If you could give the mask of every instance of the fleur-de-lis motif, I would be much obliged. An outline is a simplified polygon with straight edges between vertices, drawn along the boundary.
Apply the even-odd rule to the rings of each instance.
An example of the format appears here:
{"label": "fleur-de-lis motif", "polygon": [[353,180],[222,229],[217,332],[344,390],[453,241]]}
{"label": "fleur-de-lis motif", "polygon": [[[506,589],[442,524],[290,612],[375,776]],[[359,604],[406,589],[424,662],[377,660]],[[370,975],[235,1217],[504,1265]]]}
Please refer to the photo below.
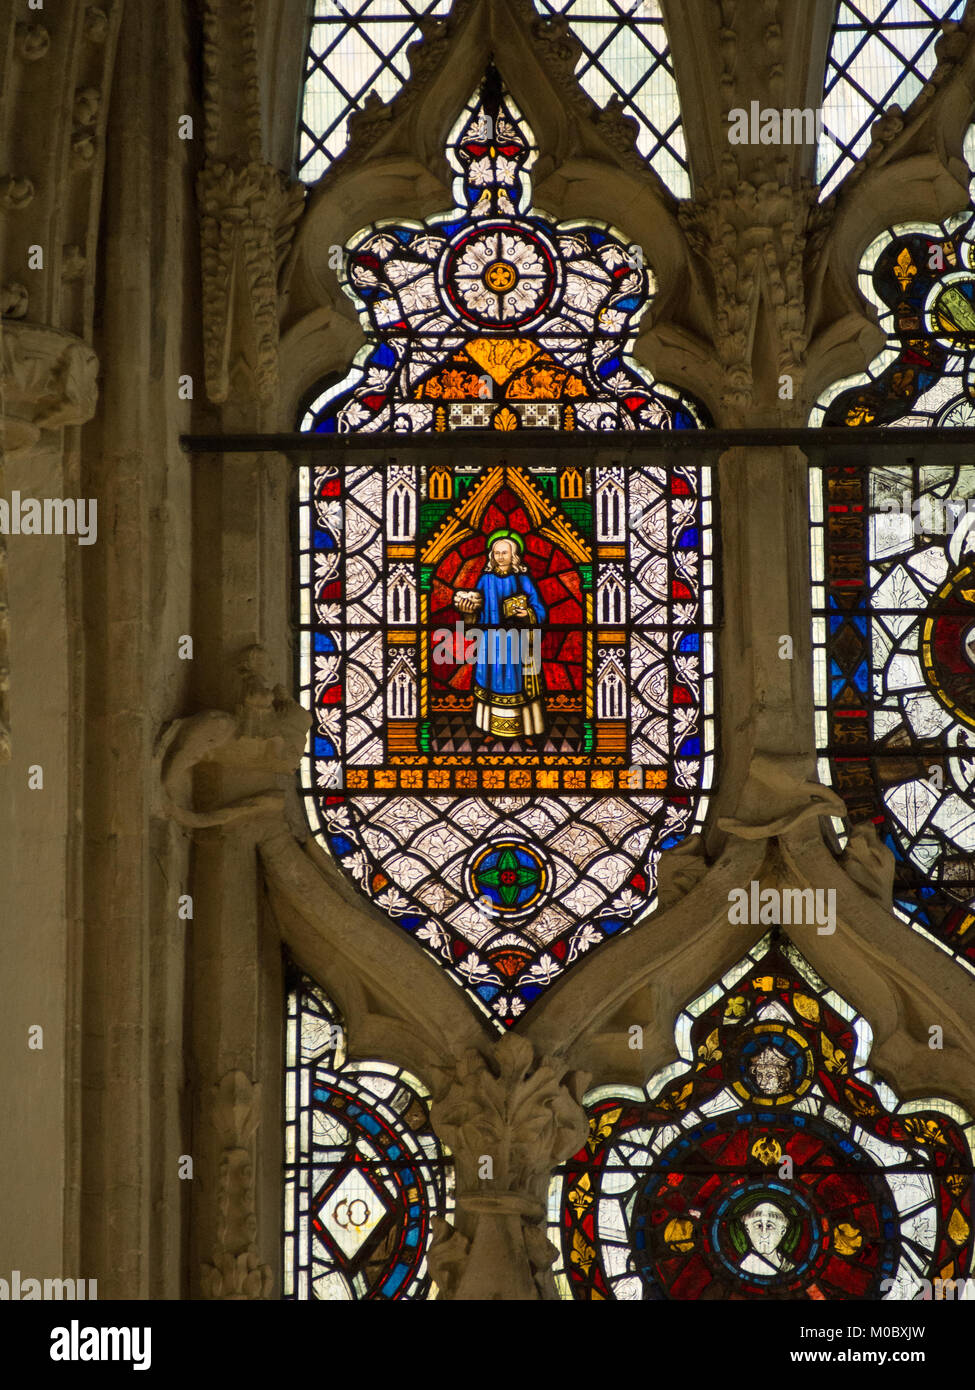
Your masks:
{"label": "fleur-de-lis motif", "polygon": [[904,247],[897,258],[894,267],[894,273],[900,285],[902,292],[906,290],[911,281],[917,274],[917,268],[907,247]]}
{"label": "fleur-de-lis motif", "polygon": [[845,1051],[835,1046],[824,1032],[821,1036],[821,1049],[826,1069],[830,1072],[836,1074],[844,1074],[847,1070],[847,1057]]}
{"label": "fleur-de-lis motif", "polygon": [[589,1173],[584,1173],[576,1185],[568,1193],[568,1201],[575,1211],[578,1218],[582,1217],[592,1205],[594,1198],[591,1188],[591,1181]]}
{"label": "fleur-de-lis motif", "polygon": [[621,1106],[590,1117],[589,1126],[590,1131],[587,1143],[591,1151],[595,1151],[600,1142],[606,1140],[612,1135],[614,1127],[622,1112]]}
{"label": "fleur-de-lis motif", "polygon": [[595,1257],[595,1251],[577,1228],[573,1234],[573,1240],[570,1255],[570,1262],[577,1266],[587,1276]]}

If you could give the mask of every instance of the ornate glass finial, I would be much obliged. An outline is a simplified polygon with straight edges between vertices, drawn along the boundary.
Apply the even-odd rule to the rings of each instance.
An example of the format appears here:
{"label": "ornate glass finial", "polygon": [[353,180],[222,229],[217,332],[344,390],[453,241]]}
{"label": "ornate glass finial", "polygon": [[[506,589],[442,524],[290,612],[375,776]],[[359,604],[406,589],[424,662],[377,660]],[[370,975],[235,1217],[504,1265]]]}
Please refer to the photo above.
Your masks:
{"label": "ornate glass finial", "polygon": [[531,163],[533,152],[506,101],[499,72],[491,63],[487,69],[478,102],[465,124],[455,147],[455,159],[462,169],[463,201],[474,218],[501,213],[515,216],[528,189],[527,170]]}
{"label": "ornate glass finial", "polygon": [[530,168],[536,152],[532,135],[492,64],[448,141],[447,156],[455,172],[456,209],[420,223],[383,222],[363,229],[347,243],[342,286],[356,304],[368,341],[348,376],[313,402],[302,427],[325,432],[420,432],[489,427],[505,430],[534,427],[574,430],[694,428],[705,422],[701,409],[674,389],[658,383],[630,356],[638,324],[656,289],[641,250],[604,223],[556,223],[531,207]]}

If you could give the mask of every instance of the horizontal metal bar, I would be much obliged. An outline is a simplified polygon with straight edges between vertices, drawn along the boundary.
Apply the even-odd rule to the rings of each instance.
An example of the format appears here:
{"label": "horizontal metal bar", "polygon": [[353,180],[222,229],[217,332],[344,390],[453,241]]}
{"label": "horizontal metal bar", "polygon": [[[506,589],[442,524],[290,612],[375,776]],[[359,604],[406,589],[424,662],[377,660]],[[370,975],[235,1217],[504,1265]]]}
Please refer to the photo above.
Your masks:
{"label": "horizontal metal bar", "polygon": [[[975,1169],[969,1167],[947,1170],[930,1165],[904,1163],[883,1165],[868,1160],[858,1166],[836,1167],[828,1166],[818,1167],[813,1163],[801,1167],[802,1176],[814,1175],[818,1178],[841,1176],[866,1176],[881,1177],[894,1173],[917,1174],[933,1178],[960,1177],[971,1179],[975,1174]],[[643,1175],[679,1173],[690,1176],[767,1176],[769,1169],[757,1162],[754,1166],[677,1163],[668,1165],[652,1164],[648,1165],[634,1164],[628,1170]],[[559,1165],[556,1171],[564,1175],[570,1172],[592,1172],[601,1176],[607,1170],[591,1160],[570,1160]],[[900,1147],[904,1147],[904,1141],[896,1141]],[[619,1135],[618,1140],[624,1140],[626,1135]]]}
{"label": "horizontal metal bar", "polygon": [[509,433],[488,429],[460,429],[411,435],[393,432],[324,434],[312,432],[217,434],[181,434],[180,447],[189,453],[333,453],[363,449],[394,454],[411,450],[471,449],[508,450],[523,444],[546,448],[583,449],[601,453],[607,450],[720,453],[737,447],[796,447],[811,455],[838,452],[856,456],[858,461],[866,449],[903,450],[908,462],[919,456],[931,461],[931,453],[970,450],[975,464],[975,428],[808,428],[567,431],[527,427]]}

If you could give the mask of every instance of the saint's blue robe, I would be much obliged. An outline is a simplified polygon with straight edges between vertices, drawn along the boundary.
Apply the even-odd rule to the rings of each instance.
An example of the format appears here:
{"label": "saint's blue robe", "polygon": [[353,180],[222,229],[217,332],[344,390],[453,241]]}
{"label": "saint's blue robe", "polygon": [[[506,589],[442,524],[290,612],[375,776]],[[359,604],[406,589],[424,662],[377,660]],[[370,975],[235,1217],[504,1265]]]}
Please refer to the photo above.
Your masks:
{"label": "saint's blue robe", "polygon": [[[514,643],[493,640],[491,629],[520,633],[524,627],[538,627],[546,619],[546,609],[531,578],[527,573],[502,575],[483,573],[476,587],[483,597],[477,623],[485,630],[482,658],[475,666],[475,695],[489,704],[491,695],[523,696],[523,700],[507,700],[503,703],[516,707],[537,699],[540,681],[529,660],[527,669],[523,666],[521,642],[512,650]],[[528,621],[504,614],[504,600],[519,594],[526,595],[529,612]],[[540,634],[532,634],[532,649],[540,640]]]}

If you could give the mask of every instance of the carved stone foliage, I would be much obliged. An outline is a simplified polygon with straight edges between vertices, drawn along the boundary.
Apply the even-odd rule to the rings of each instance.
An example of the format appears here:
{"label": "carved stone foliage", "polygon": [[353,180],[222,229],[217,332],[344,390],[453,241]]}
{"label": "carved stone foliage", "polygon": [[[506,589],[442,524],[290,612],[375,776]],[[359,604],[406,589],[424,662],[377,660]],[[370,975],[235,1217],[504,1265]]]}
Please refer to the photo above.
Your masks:
{"label": "carved stone foliage", "polygon": [[49,30],[41,23],[17,22],[15,30],[15,40],[14,44],[16,55],[25,62],[31,63],[45,56],[49,51],[51,39]]}
{"label": "carved stone foliage", "polygon": [[193,773],[200,764],[211,763],[268,776],[293,773],[303,751],[311,715],[278,684],[271,690],[264,679],[264,652],[257,646],[243,652],[238,669],[241,687],[240,701],[233,714],[222,711],[205,711],[171,722],[159,737],[155,757],[161,789],[163,814],[189,829],[227,825],[282,811],[286,793],[276,786],[202,810],[196,810],[193,797]]}
{"label": "carved stone foliage", "polygon": [[271,1267],[258,1261],[255,1243],[257,1224],[253,1190],[252,1143],[259,1123],[261,1088],[239,1070],[227,1073],[213,1089],[213,1120],[222,1150],[217,1187],[217,1240],[211,1263],[201,1265],[202,1296],[212,1300],[257,1300],[270,1296],[272,1281]]}
{"label": "carved stone foliage", "polygon": [[795,400],[800,411],[806,328],[804,265],[806,227],[816,191],[802,174],[802,145],[732,144],[729,137],[729,113],[757,104],[774,110],[803,103],[786,89],[783,50],[788,36],[801,42],[803,19],[798,9],[782,15],[777,0],[746,5],[737,0],[712,0],[706,11],[714,24],[709,46],[702,41],[701,53],[711,60],[717,95],[703,120],[691,121],[712,149],[701,148],[698,163],[712,172],[696,181],[695,198],[679,205],[678,217],[703,280],[703,293],[710,303],[713,349],[724,371],[722,399],[728,411],[727,425],[744,423],[744,412],[757,404],[779,411],[778,380],[785,373],[792,379],[785,400]]}
{"label": "carved stone foliage", "polygon": [[209,159],[197,180],[201,219],[204,349],[207,391],[211,400],[220,403],[229,399],[232,367],[238,359],[248,365],[259,401],[272,402],[278,389],[278,330],[277,291],[278,275],[303,206],[305,189],[299,184],[292,184],[273,167],[254,161],[242,164]]}
{"label": "carved stone foliage", "polygon": [[660,192],[669,202],[674,197],[650,169],[637,147],[638,121],[624,113],[619,98],[614,94],[602,109],[587,95],[574,75],[582,49],[580,42],[572,33],[566,17],[539,18],[531,0],[512,0],[513,7],[529,28],[547,72],[552,74],[557,88],[580,121],[593,126],[616,156],[622,166],[657,185]]}
{"label": "carved stone foliage", "polygon": [[417,102],[425,85],[443,66],[454,35],[462,19],[472,8],[471,0],[458,0],[449,19],[421,19],[418,23],[421,37],[406,50],[410,74],[397,96],[390,102],[385,104],[374,90],[367,95],[360,109],[350,115],[348,144],[339,167],[368,155],[377,141],[407,114]]}
{"label": "carved stone foliage", "polygon": [[434,1101],[431,1114],[434,1129],[452,1152],[456,1162],[458,1211],[474,1220],[472,1237],[441,1222],[430,1252],[431,1271],[445,1297],[456,1299],[537,1299],[549,1291],[549,1269],[556,1253],[540,1227],[545,1215],[545,1190],[550,1169],[580,1146],[586,1134],[586,1120],[580,1103],[584,1079],[550,1058],[536,1059],[531,1042],[510,1033],[497,1043],[490,1058],[471,1048],[452,1071]]}
{"label": "carved stone foliage", "polygon": [[204,107],[207,154],[213,155],[219,150],[229,154],[231,150],[251,160],[259,159],[261,152],[261,98],[258,68],[257,7],[254,0],[206,0],[203,16]]}
{"label": "carved stone foliage", "polygon": [[[85,422],[94,414],[97,400],[97,356],[87,344],[60,330],[7,319],[0,333],[0,447],[6,456],[28,455],[40,440],[42,431]],[[9,760],[11,752],[9,693],[9,617],[7,601],[7,559],[5,539],[0,535],[0,764]],[[6,309],[26,312],[26,290],[19,284],[4,285],[2,300]],[[3,469],[0,465],[0,490],[3,482]]]}
{"label": "carved stone foliage", "polygon": [[0,175],[0,200],[7,211],[19,211],[30,205],[35,195],[35,188],[33,183],[27,176],[12,174]]}
{"label": "carved stone foliage", "polygon": [[935,42],[936,67],[906,111],[896,104],[889,105],[871,127],[871,143],[840,185],[816,210],[816,226],[828,225],[840,196],[846,199],[855,185],[869,169],[878,167],[904,154],[916,144],[916,138],[925,126],[930,126],[947,94],[953,78],[960,75],[966,59],[971,62],[973,37],[975,33],[975,6],[968,4],[959,21],[944,21],[941,35]]}
{"label": "carved stone foliage", "polygon": [[26,317],[29,305],[29,297],[27,289],[20,281],[12,279],[3,283],[0,289],[0,317],[12,319],[22,319]]}
{"label": "carved stone foliage", "polygon": [[805,349],[805,301],[803,275],[805,227],[814,191],[806,182],[793,189],[771,177],[754,182],[743,178],[731,186],[710,180],[692,201],[679,205],[678,216],[692,250],[708,266],[713,285],[715,349],[725,372],[724,402],[733,410],[746,406],[763,387],[768,391],[774,382],[755,383],[753,372],[753,352],[759,307],[764,304],[767,326],[772,331],[775,370],[793,377],[792,393],[797,396]]}

